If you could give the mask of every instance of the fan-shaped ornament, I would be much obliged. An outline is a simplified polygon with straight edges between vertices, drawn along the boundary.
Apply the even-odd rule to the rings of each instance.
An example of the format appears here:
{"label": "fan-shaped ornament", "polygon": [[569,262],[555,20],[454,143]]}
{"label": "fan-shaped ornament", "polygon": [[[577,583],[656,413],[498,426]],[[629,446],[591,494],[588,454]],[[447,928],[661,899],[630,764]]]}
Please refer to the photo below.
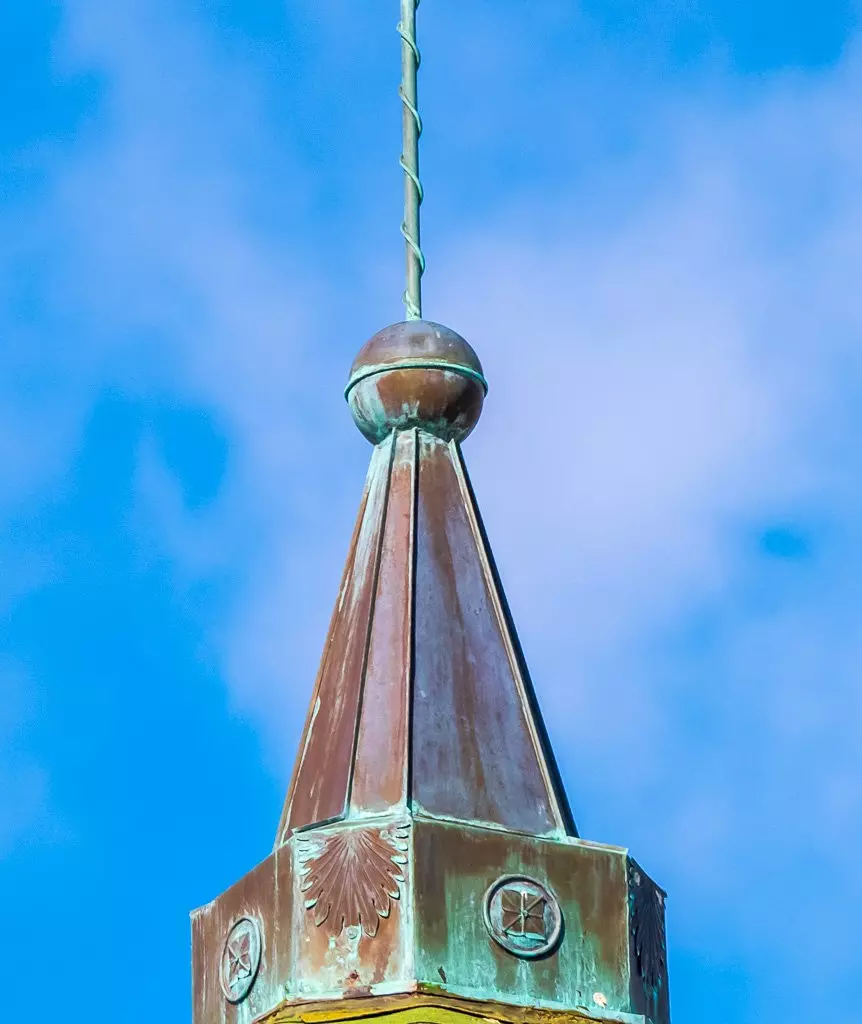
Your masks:
{"label": "fan-shaped ornament", "polygon": [[380,920],[390,917],[393,900],[400,899],[400,886],[405,880],[404,872],[407,861],[409,826],[405,824],[389,829],[370,827],[347,828],[327,835],[297,836],[300,871],[300,889],[305,895],[305,908],[313,914],[316,927],[325,926],[330,935],[337,936],[346,928],[359,927],[369,938],[377,935]]}
{"label": "fan-shaped ornament", "polygon": [[634,861],[630,861],[629,874],[630,914],[633,946],[640,976],[646,987],[655,992],[658,988],[666,970],[665,901],[666,895],[640,868]]}

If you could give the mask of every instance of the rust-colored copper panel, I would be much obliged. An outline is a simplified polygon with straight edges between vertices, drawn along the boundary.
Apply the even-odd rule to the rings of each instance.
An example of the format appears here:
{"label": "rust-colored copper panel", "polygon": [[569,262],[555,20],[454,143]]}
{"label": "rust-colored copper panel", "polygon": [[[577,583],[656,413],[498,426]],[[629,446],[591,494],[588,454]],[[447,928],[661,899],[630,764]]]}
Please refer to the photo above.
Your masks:
{"label": "rust-colored copper panel", "polygon": [[411,634],[412,540],[414,513],[414,481],[416,469],[416,431],[397,434],[373,614],[351,797],[351,813],[381,812],[405,802],[407,781]]}
{"label": "rust-colored copper panel", "polygon": [[364,487],[359,509],[347,556],[339,590],[339,595],[332,613],[326,640],[305,723],[299,748],[277,832],[275,847],[287,841],[290,833],[289,820],[298,776],[303,760],[302,755],[306,745],[306,738],[310,735],[316,716],[316,711],[321,684],[326,675],[326,668],[330,647],[329,638],[333,635],[343,602],[348,590],[360,534],[364,522],[372,476],[369,468]]}
{"label": "rust-colored copper panel", "polygon": [[410,822],[389,820],[375,825],[338,825],[297,834],[291,839],[297,883],[293,914],[295,960],[292,999],[359,997],[369,995],[374,987],[385,985],[395,990],[410,983],[408,951],[411,940]]}
{"label": "rust-colored copper panel", "polygon": [[564,833],[577,838],[578,833],[562,779],[544,722],[514,622],[500,578],[460,447],[456,447],[453,454],[465,504],[483,560],[489,588],[495,600],[495,607],[505,635],[511,664],[519,685],[519,693],[524,703],[546,785],[552,795],[557,817]]}
{"label": "rust-colored copper panel", "polygon": [[468,514],[450,447],[429,435],[420,434],[419,488],[417,505],[413,744],[413,799],[418,808],[432,814],[494,824],[540,835],[561,830],[559,819],[540,761],[492,593],[491,586]]}
{"label": "rust-colored copper panel", "polygon": [[[196,911],[192,917],[193,971],[193,1024],[246,1024],[273,1009],[282,1001],[290,966],[290,950],[284,945],[290,941],[290,909],[282,918],[277,909],[276,854],[271,854],[265,861],[210,904]],[[247,994],[237,1004],[228,1001],[222,986],[230,975],[223,967],[226,943],[233,927],[245,919],[252,921],[259,938],[247,967],[252,973],[252,982]]]}
{"label": "rust-colored copper panel", "polygon": [[367,499],[353,552],[339,597],[320,672],[319,681],[300,750],[288,820],[289,829],[295,829],[341,818],[346,812],[352,770],[357,719],[384,520],[393,442],[385,442],[373,452],[367,485]]}
{"label": "rust-colored copper panel", "polygon": [[282,997],[288,992],[293,975],[293,966],[295,959],[295,951],[293,945],[294,934],[292,924],[295,887],[293,868],[293,855],[289,846],[284,845],[274,851],[275,865],[275,894],[276,914],[274,936],[271,946],[271,956],[273,964],[274,976],[280,987],[280,992],[273,994]]}

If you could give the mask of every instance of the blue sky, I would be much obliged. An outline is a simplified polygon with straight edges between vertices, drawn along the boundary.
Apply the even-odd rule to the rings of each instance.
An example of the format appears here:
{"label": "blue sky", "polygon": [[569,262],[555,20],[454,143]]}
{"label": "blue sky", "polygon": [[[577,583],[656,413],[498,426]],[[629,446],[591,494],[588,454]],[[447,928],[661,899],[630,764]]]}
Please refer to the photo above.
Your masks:
{"label": "blue sky", "polygon": [[[582,834],[629,847],[669,890],[671,985],[676,1024],[787,1021],[800,1005],[835,1024],[858,1024],[860,876],[856,850],[862,838],[862,516],[860,266],[862,259],[862,46],[854,3],[589,0],[425,0],[421,9],[427,314],[466,334],[480,353],[493,389],[466,455]],[[397,4],[298,0],[28,0],[0,14],[0,332],[0,559],[0,896],[8,1019],[62,1001],[65,1022],[188,1020],[189,914],[263,858],[271,844],[370,451],[345,411],[340,391],[354,353],[371,332],[400,317],[401,274]]]}

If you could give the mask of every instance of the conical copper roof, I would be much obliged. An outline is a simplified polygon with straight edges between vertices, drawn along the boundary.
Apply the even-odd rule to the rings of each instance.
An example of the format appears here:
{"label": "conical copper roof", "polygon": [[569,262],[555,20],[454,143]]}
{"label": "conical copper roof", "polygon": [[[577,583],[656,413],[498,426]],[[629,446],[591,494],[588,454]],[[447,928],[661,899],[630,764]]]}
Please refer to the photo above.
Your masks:
{"label": "conical copper roof", "polygon": [[478,418],[486,386],[478,358],[464,339],[438,324],[413,321],[389,327],[367,343],[354,364],[347,396],[360,429],[376,444],[277,840],[282,843],[293,831],[343,819],[357,819],[403,809],[420,816],[484,824],[535,835],[576,834],[460,450],[460,442]]}

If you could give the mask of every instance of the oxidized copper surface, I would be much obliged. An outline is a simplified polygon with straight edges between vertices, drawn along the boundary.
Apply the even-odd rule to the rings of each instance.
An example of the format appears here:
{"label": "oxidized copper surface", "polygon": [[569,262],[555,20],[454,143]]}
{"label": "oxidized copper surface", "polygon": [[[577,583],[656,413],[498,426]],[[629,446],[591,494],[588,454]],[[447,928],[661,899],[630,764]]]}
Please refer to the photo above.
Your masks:
{"label": "oxidized copper surface", "polygon": [[376,445],[394,431],[417,428],[445,439],[461,441],[470,433],[479,418],[487,387],[478,358],[467,342],[454,332],[440,325],[424,321],[409,321],[386,328],[371,339],[357,356],[351,371],[347,394],[354,420],[363,434]]}
{"label": "oxidized copper surface", "polygon": [[528,959],[543,957],[553,951],[562,934],[563,920],[559,902],[554,894],[541,882],[523,875],[503,875],[489,887],[484,899],[484,920],[489,933],[496,942],[513,955]]}
{"label": "oxidized copper surface", "polygon": [[[376,989],[402,990],[409,985],[412,942],[412,882],[408,851],[409,832],[403,819],[373,826],[342,824],[293,836],[292,841],[297,882],[294,893],[293,926],[295,957],[290,993],[293,1000],[366,996]],[[324,906],[316,912],[322,899]]]}
{"label": "oxidized copper surface", "polygon": [[[193,1017],[195,1024],[245,1024],[280,1004],[285,997],[293,959],[291,916],[293,882],[290,850],[278,850],[218,898],[192,915],[193,994]],[[240,926],[243,921],[253,922],[258,932],[259,946],[257,950],[250,932]],[[242,934],[250,935],[248,950],[243,949]],[[230,971],[232,954],[235,958],[233,976]],[[232,945],[231,938],[240,940]]]}
{"label": "oxidized copper surface", "polygon": [[348,816],[411,808],[414,813],[485,823],[543,836],[574,831],[528,680],[523,675],[514,638],[456,445],[417,430],[398,432],[375,449],[367,486],[367,498],[350,567],[340,594],[284,820],[295,830]]}
{"label": "oxidized copper surface", "polygon": [[406,840],[409,834],[409,824],[391,829],[364,827],[348,828],[320,836],[304,834],[297,837],[302,866],[300,890],[305,896],[305,907],[312,914],[316,927],[324,925],[329,935],[338,936],[346,928],[360,928],[367,937],[373,938],[378,932],[380,921],[390,916],[393,901],[401,898],[401,884],[405,882],[404,867],[408,862]]}
{"label": "oxidized copper surface", "polygon": [[412,629],[413,554],[416,453],[416,431],[407,431],[396,436],[382,548],[377,576],[376,596],[371,627],[350,803],[352,814],[380,812],[406,805],[408,782]]}
{"label": "oxidized copper surface", "polygon": [[[514,1004],[563,1008],[592,1005],[592,993],[601,993],[611,1009],[627,1011],[630,1004],[629,977],[628,892],[625,850],[572,840],[543,839],[493,830],[417,820],[413,826],[417,980],[441,987],[441,969],[447,978],[441,989],[464,998],[504,998]],[[536,881],[558,900],[563,926],[560,938],[544,958],[526,961],[506,949],[488,932],[484,911],[487,890],[505,875],[518,875]]]}
{"label": "oxidized copper surface", "polygon": [[388,489],[391,443],[378,447],[373,456],[367,486],[367,497],[354,551],[339,598],[337,608],[325,649],[316,696],[313,702],[296,772],[288,823],[293,828],[340,818],[346,810],[354,761],[354,744],[364,674],[368,635],[374,600],[375,580]]}
{"label": "oxidized copper surface", "polygon": [[233,924],[226,936],[221,960],[220,981],[223,993],[228,1002],[235,1004],[246,998],[255,981],[260,964],[262,946],[261,927],[255,918],[241,917]]}
{"label": "oxidized copper surface", "polygon": [[434,438],[422,434],[420,443],[416,552],[414,701],[413,718],[413,799],[416,812],[499,825],[532,834],[564,833],[565,827],[555,792],[542,762],[538,738],[500,612],[471,509],[466,502],[456,451]]}
{"label": "oxidized copper surface", "polygon": [[[331,646],[331,638],[335,631],[343,603],[349,590],[357,548],[365,517],[365,512],[368,504],[370,475],[370,470],[366,480],[355,525],[350,544],[335,606],[333,610],[320,664],[303,732],[303,737],[309,736],[316,720],[320,705],[320,694],[321,686],[327,678],[326,670]],[[294,767],[279,825],[276,840],[276,847],[288,838],[290,831],[289,815],[294,802],[294,795],[303,762],[301,745]]]}
{"label": "oxidized copper surface", "polygon": [[353,362],[349,376],[351,380],[371,367],[393,366],[406,361],[430,360],[468,367],[481,375],[483,371],[481,363],[476,353],[467,341],[453,330],[440,324],[422,320],[412,320],[393,324],[376,333],[362,348]]}

